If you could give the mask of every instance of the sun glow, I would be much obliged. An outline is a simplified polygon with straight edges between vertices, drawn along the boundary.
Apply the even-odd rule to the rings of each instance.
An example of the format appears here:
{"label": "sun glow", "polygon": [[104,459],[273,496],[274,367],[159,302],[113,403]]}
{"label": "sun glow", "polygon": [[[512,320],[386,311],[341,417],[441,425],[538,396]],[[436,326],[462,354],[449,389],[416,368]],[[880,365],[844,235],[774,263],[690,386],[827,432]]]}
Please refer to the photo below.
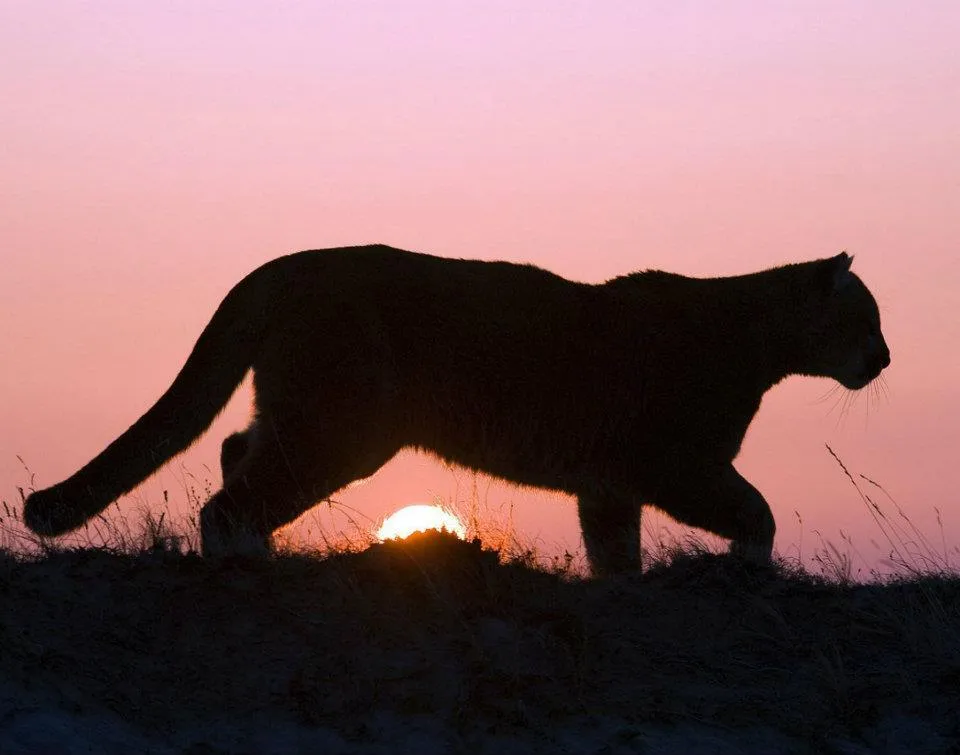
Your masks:
{"label": "sun glow", "polygon": [[414,533],[435,529],[444,529],[455,534],[463,540],[466,535],[466,529],[460,520],[453,514],[440,506],[421,504],[414,504],[400,509],[386,518],[382,525],[377,531],[376,536],[381,540],[405,538]]}

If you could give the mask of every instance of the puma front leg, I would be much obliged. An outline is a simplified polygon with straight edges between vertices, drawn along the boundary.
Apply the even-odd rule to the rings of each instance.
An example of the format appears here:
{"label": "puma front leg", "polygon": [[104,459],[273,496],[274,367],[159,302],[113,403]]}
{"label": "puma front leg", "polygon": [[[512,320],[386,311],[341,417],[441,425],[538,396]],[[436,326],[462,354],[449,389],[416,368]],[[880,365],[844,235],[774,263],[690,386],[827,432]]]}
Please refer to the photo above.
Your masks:
{"label": "puma front leg", "polygon": [[578,498],[578,513],[588,559],[593,576],[603,576],[641,569],[640,541],[640,504],[631,500],[608,495],[582,494]]}
{"label": "puma front leg", "polygon": [[760,562],[770,561],[775,531],[775,522],[769,506],[761,494],[729,464],[712,467],[694,468],[678,471],[670,478],[662,482],[653,503],[672,517],[683,523],[704,529],[731,540],[730,552]]}

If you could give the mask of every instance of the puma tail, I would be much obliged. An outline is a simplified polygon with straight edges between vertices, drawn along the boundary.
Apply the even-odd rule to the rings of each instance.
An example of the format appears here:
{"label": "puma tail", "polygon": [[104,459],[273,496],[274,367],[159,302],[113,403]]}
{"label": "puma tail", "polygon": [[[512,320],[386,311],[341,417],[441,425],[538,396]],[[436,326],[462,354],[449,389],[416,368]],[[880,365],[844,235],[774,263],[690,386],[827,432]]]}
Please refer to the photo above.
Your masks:
{"label": "puma tail", "polygon": [[23,516],[25,524],[37,534],[49,536],[60,535],[76,528],[103,510],[117,498],[135,487],[173,457],[185,450],[203,434],[226,404],[252,365],[269,317],[262,316],[276,299],[258,285],[265,277],[270,284],[272,276],[256,270],[231,290],[199,337],[191,353],[170,387],[148,411],[101,453],[71,477],[56,485],[33,493],[25,501]]}

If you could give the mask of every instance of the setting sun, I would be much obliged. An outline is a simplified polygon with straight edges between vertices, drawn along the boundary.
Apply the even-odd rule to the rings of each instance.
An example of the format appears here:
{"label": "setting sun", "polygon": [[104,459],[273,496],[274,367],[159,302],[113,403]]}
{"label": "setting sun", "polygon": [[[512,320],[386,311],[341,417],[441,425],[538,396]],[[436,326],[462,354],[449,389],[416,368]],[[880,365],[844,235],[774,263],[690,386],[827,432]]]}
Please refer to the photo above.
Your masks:
{"label": "setting sun", "polygon": [[440,506],[421,504],[413,504],[400,509],[385,519],[376,534],[379,539],[383,540],[399,538],[405,538],[414,533],[434,529],[444,529],[455,534],[462,539],[466,536],[465,527],[455,515]]}

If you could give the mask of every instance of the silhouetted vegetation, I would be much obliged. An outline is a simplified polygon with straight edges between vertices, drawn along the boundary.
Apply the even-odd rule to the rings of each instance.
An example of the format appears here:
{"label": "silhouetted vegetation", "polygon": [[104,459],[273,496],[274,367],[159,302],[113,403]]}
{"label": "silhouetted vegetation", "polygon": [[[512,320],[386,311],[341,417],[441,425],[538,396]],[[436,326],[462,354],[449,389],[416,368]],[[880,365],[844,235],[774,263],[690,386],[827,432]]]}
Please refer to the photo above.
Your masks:
{"label": "silhouetted vegetation", "polygon": [[551,570],[536,566],[531,554],[508,557],[441,532],[422,534],[357,551],[204,560],[154,531],[140,548],[55,550],[34,554],[0,552],[0,668],[9,699],[0,740],[12,753],[60,733],[76,745],[118,741],[153,751],[228,752],[365,751],[513,751],[630,752],[656,745],[667,751],[945,752],[960,739],[960,579],[949,573],[918,574],[863,584],[817,576],[783,563],[762,567],[692,547],[665,552],[643,572],[594,582],[559,564]]}

